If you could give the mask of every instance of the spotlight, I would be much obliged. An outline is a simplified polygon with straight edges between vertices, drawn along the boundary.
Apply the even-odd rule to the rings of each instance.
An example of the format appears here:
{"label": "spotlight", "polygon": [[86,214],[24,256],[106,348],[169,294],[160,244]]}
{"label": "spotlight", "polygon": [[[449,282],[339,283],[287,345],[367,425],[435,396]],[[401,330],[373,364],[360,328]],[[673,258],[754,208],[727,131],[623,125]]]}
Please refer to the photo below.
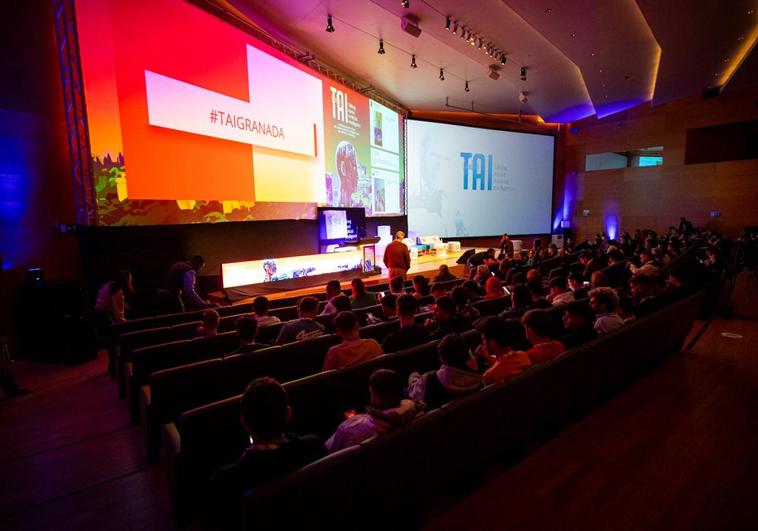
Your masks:
{"label": "spotlight", "polygon": [[483,39],[481,38],[479,38],[478,43],[478,49],[482,49],[483,45]]}
{"label": "spotlight", "polygon": [[470,42],[471,46],[475,46],[476,44],[476,38],[474,37],[472,37],[469,42]]}
{"label": "spotlight", "polygon": [[456,21],[453,26],[452,34],[457,34],[458,28],[458,24]]}
{"label": "spotlight", "polygon": [[331,33],[335,31],[334,27],[332,23],[332,17],[330,13],[327,18],[327,25],[325,31]]}
{"label": "spotlight", "polygon": [[465,83],[465,89],[464,87],[465,92],[470,92],[469,84],[467,80]]}
{"label": "spotlight", "polygon": [[526,81],[527,79],[527,68],[523,66],[522,66],[520,70],[520,76],[522,81]]}
{"label": "spotlight", "polygon": [[440,68],[439,77],[440,81],[444,81],[445,80],[444,73],[444,69],[442,68]]}
{"label": "spotlight", "polygon": [[379,48],[377,52],[379,54],[384,54],[386,53],[384,48],[383,39],[380,39],[379,44]]}
{"label": "spotlight", "polygon": [[411,61],[410,68],[417,68],[416,60],[415,55],[412,55],[412,59]]}
{"label": "spotlight", "polygon": [[409,8],[409,0],[402,0],[401,2],[401,6],[404,8]]}
{"label": "spotlight", "polygon": [[502,54],[500,57],[500,63],[503,65],[505,65],[507,61],[507,58],[505,54]]}
{"label": "spotlight", "polygon": [[451,30],[451,20],[450,16],[447,16],[446,18],[446,22],[445,29],[449,31]]}

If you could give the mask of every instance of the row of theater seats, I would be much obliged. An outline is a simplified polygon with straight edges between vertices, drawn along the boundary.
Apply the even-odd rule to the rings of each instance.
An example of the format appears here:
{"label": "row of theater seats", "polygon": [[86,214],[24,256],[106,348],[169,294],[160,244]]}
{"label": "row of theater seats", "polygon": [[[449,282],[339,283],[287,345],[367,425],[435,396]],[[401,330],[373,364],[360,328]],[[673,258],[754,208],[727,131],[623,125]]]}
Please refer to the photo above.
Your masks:
{"label": "row of theater seats", "polygon": [[[505,383],[488,386],[480,392],[433,411],[409,425],[324,458],[276,482],[257,488],[245,495],[242,510],[244,529],[331,528],[416,528],[435,501],[454,492],[463,484],[476,484],[476,478],[494,460],[515,460],[543,435],[580,415],[599,401],[608,398],[631,379],[666,356],[678,352],[695,320],[703,299],[701,292],[590,343],[569,351]],[[174,505],[180,526],[189,522],[202,505],[210,471],[219,464],[236,460],[248,443],[239,421],[239,396],[182,413],[179,423],[164,427],[170,453],[169,466]],[[391,367],[402,374],[436,367],[436,345],[431,344],[386,356],[340,371],[330,371],[285,384],[295,411],[292,430],[328,436],[339,422],[342,411],[365,408],[368,374],[377,367]],[[476,332],[466,334],[472,345],[478,341]]]}

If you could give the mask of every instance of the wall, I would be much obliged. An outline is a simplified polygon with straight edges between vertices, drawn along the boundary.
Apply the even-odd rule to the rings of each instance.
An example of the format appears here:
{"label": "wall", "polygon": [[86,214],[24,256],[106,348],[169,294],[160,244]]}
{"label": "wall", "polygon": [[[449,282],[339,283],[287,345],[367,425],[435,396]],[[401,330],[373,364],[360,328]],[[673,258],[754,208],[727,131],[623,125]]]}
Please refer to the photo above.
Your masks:
{"label": "wall", "polygon": [[16,311],[27,267],[42,266],[48,279],[75,279],[78,274],[77,246],[74,236],[54,230],[54,223],[70,223],[74,221],[72,182],[68,156],[60,77],[55,39],[52,0],[6,0],[0,3],[0,71],[2,75],[0,86],[0,251],[3,273],[0,279],[0,320],[9,331],[13,355],[23,355],[23,351],[15,341],[18,318]]}
{"label": "wall", "polygon": [[[733,236],[740,234],[744,226],[758,223],[758,160],[753,160],[684,165],[686,129],[740,121],[758,118],[758,86],[745,90],[725,93],[715,98],[704,99],[699,95],[686,98],[655,107],[645,104],[601,120],[591,117],[573,124],[578,131],[562,137],[565,153],[567,213],[571,216],[574,239],[581,240],[613,226],[622,231],[645,227],[659,230],[678,224],[679,216],[685,216],[697,225],[708,226]],[[613,151],[626,151],[653,146],[664,146],[663,166],[584,172],[585,154]],[[722,212],[720,217],[710,218],[709,213],[715,210]],[[585,209],[591,211],[588,217],[582,216]]]}

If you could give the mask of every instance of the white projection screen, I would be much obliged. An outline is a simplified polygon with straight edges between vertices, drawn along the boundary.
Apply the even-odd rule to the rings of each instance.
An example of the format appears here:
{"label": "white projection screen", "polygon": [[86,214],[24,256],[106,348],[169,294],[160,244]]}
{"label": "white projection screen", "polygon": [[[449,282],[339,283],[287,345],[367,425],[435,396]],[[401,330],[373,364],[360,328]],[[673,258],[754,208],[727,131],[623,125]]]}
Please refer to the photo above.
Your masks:
{"label": "white projection screen", "polygon": [[551,221],[555,140],[553,136],[488,129],[408,119],[406,128],[408,216],[409,231],[421,235],[438,235],[442,237],[493,236],[506,232],[521,235],[550,233]]}

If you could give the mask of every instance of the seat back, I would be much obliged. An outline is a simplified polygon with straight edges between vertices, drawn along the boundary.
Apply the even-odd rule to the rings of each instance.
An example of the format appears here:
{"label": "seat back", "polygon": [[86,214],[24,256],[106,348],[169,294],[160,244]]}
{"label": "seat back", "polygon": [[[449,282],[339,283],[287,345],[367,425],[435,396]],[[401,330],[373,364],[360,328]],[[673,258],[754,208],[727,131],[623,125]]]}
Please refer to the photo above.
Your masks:
{"label": "seat back", "polygon": [[395,319],[390,320],[370,325],[361,327],[359,333],[361,338],[366,339],[374,339],[381,343],[387,335],[399,329],[399,320]]}

